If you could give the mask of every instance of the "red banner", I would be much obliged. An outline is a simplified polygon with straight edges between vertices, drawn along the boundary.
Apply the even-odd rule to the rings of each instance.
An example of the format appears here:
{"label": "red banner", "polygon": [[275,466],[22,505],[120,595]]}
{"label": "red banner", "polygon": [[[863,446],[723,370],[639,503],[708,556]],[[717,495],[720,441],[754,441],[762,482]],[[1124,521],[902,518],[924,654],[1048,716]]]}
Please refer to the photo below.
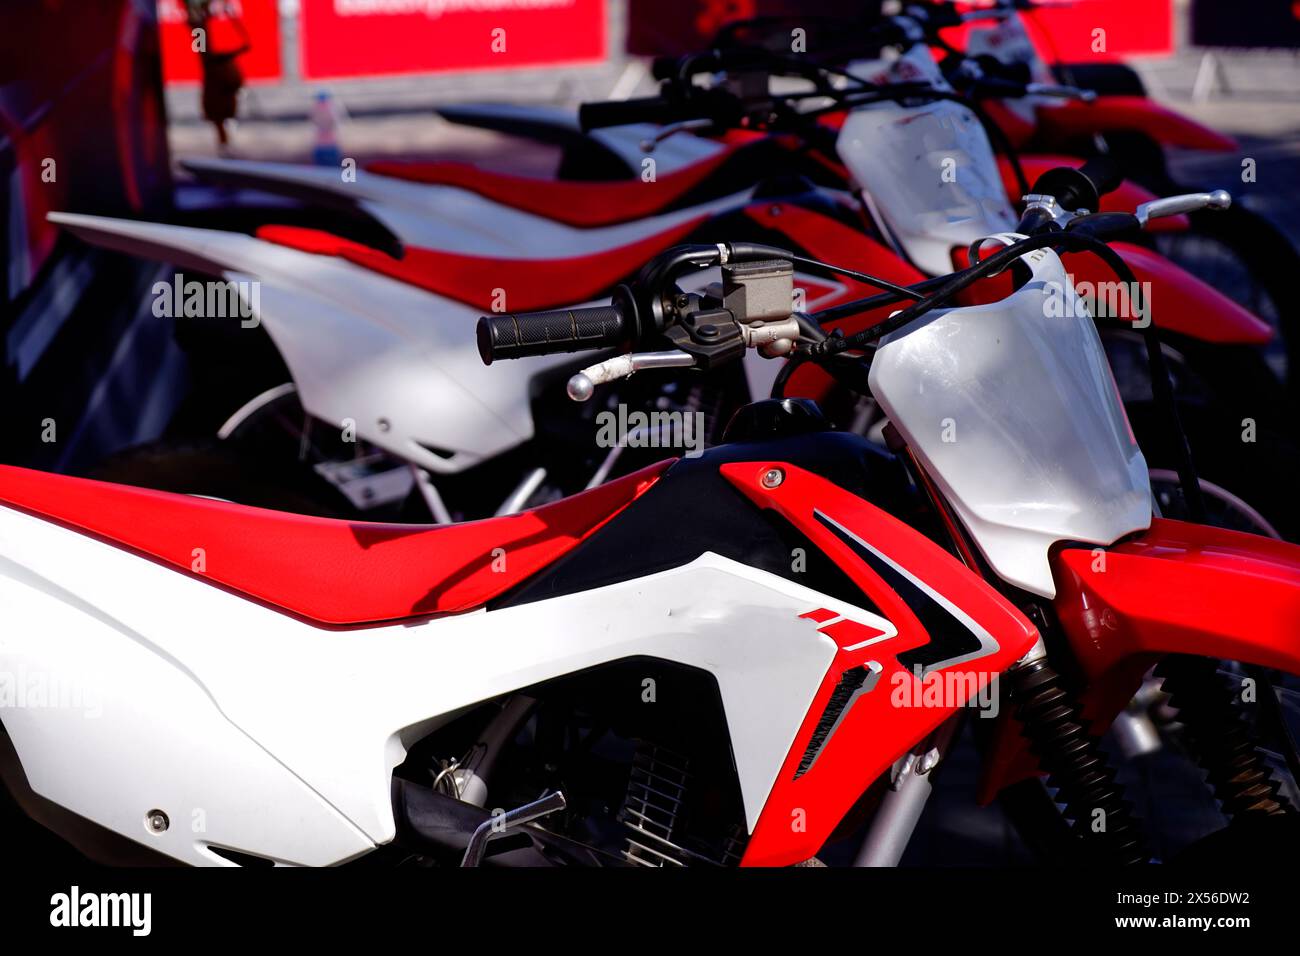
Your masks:
{"label": "red banner", "polygon": [[[1042,56],[1050,62],[1079,63],[1113,60],[1132,55],[1170,55],[1174,45],[1172,0],[1040,0],[1044,4],[1022,15],[1032,39]],[[972,7],[992,5],[986,1],[967,4]]]}
{"label": "red banner", "polygon": [[1041,8],[1028,15],[1030,25],[1040,27],[1035,41],[1046,47],[1062,62],[1083,63],[1135,55],[1167,55],[1173,52],[1173,0],[1075,0]]}
{"label": "red banner", "polygon": [[606,56],[605,0],[301,0],[300,38],[302,75],[308,79],[475,70],[599,62]]}
{"label": "red banner", "polygon": [[[246,81],[277,81],[281,75],[279,18],[276,0],[213,0],[205,40],[208,50],[215,53],[233,52],[246,45],[249,49],[237,60]],[[194,37],[187,17],[185,0],[157,0],[163,58],[164,79],[168,83],[192,83],[201,80],[200,55],[194,50]]]}

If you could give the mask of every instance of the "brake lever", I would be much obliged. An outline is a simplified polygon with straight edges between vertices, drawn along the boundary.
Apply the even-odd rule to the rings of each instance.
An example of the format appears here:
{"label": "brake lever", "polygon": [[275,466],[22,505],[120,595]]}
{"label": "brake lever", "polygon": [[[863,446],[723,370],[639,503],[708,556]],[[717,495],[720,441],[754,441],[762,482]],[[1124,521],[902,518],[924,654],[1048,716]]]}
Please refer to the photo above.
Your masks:
{"label": "brake lever", "polygon": [[640,141],[639,146],[643,153],[652,153],[660,142],[680,133],[711,129],[713,125],[713,120],[704,118],[681,121],[668,125],[656,131],[654,135]]}
{"label": "brake lever", "polygon": [[1094,91],[1071,86],[1037,83],[1032,82],[1025,85],[1026,95],[1034,95],[1057,98],[1077,100],[1086,103],[1092,103],[1096,101],[1098,94]]}
{"label": "brake lever", "polygon": [[1005,7],[993,7],[991,8],[981,8],[962,12],[958,15],[961,22],[965,24],[991,20],[1003,21],[1016,15],[1016,11]]}
{"label": "brake lever", "polygon": [[1134,213],[1140,225],[1144,227],[1152,219],[1194,212],[1206,209],[1223,210],[1231,207],[1232,197],[1226,190],[1218,189],[1210,192],[1192,193],[1157,199],[1143,203],[1137,206]]}
{"label": "brake lever", "polygon": [[596,386],[631,376],[635,372],[646,369],[689,367],[696,365],[696,357],[680,350],[622,354],[588,367],[572,376],[568,381],[566,391],[571,399],[578,402],[584,402],[590,399]]}

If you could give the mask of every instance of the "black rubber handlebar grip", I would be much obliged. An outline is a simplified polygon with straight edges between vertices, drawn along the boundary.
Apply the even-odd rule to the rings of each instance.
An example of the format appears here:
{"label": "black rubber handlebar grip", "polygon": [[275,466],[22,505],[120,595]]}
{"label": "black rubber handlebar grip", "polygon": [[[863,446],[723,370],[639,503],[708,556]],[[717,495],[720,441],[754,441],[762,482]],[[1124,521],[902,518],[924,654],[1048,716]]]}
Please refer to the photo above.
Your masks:
{"label": "black rubber handlebar grip", "polygon": [[497,359],[510,359],[618,346],[630,336],[623,310],[616,305],[607,306],[529,313],[487,315],[480,317],[477,327],[477,339],[480,356],[487,366]]}
{"label": "black rubber handlebar grip", "polygon": [[1120,165],[1111,155],[1100,155],[1089,159],[1078,170],[1091,181],[1099,196],[1112,192],[1123,183],[1123,172]]}
{"label": "black rubber handlebar grip", "polygon": [[648,97],[614,101],[585,103],[580,106],[578,114],[579,124],[583,131],[607,127],[643,123],[663,125],[678,121],[684,117],[680,116],[681,108],[662,96]]}
{"label": "black rubber handlebar grip", "polygon": [[678,57],[667,55],[660,55],[653,58],[651,71],[652,77],[656,80],[674,79],[677,75],[680,61]]}
{"label": "black rubber handlebar grip", "polygon": [[1062,208],[1073,211],[1083,208],[1095,213],[1100,206],[1100,197],[1118,187],[1123,181],[1122,171],[1118,163],[1108,155],[1091,158],[1077,169],[1069,166],[1056,167],[1045,171],[1031,187],[1031,193],[1052,195]]}

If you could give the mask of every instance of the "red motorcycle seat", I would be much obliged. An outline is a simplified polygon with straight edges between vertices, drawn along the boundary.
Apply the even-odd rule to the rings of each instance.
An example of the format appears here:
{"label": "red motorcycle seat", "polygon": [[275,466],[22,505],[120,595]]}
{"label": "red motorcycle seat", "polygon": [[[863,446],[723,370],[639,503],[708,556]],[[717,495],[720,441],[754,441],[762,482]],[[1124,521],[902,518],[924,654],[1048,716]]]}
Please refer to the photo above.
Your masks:
{"label": "red motorcycle seat", "polygon": [[469,163],[445,161],[435,162],[377,161],[366,166],[370,172],[409,181],[462,188],[514,208],[578,227],[597,227],[636,220],[666,209],[714,173],[732,154],[733,148],[725,148],[716,154],[647,182],[639,177],[614,181],[585,181],[551,180],[493,172]]}
{"label": "red motorcycle seat", "polygon": [[397,280],[488,311],[497,306],[504,275],[510,277],[508,308],[512,311],[528,311],[564,306],[598,297],[658,253],[684,239],[708,217],[701,215],[635,242],[576,257],[552,259],[513,259],[478,256],[409,246],[400,260],[379,250],[320,230],[280,225],[262,226],[255,232],[259,239],[316,254],[336,256]]}
{"label": "red motorcycle seat", "polygon": [[0,465],[0,502],[135,552],[210,583],[321,625],[351,626],[469,610],[482,605],[561,557],[647,490],[670,464],[667,460],[575,496],[514,515],[447,525],[400,525],[321,518]]}

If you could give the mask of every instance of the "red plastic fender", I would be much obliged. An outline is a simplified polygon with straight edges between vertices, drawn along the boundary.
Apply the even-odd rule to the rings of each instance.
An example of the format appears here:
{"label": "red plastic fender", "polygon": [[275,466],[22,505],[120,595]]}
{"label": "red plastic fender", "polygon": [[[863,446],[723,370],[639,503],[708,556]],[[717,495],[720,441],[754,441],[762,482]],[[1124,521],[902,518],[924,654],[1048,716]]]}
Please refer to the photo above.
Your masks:
{"label": "red plastic fender", "polygon": [[[1142,203],[1157,199],[1156,195],[1140,185],[1129,180],[1124,180],[1119,187],[1101,197],[1100,212],[1132,212]],[[1060,155],[1037,154],[1023,154],[1018,157],[1027,182],[1032,186],[1039,176],[1051,169],[1066,166],[1077,169],[1084,164],[1083,158]],[[1146,228],[1150,232],[1166,232],[1185,231],[1190,228],[1190,221],[1186,214],[1153,219]],[[1011,162],[1004,156],[998,156],[998,162],[1004,185],[1010,197],[1017,197],[1020,187]]]}
{"label": "red plastic fender", "polygon": [[[1144,288],[1152,320],[1162,329],[1211,343],[1258,345],[1268,343],[1274,334],[1270,325],[1215,289],[1152,250],[1129,243],[1116,242],[1109,244],[1127,263],[1139,283],[1150,283]],[[1101,299],[1103,290],[1110,288],[1119,280],[1103,261],[1091,253],[1067,253],[1062,259],[1077,288],[1083,283],[1090,283],[1096,299]]]}
{"label": "red plastic fender", "polygon": [[[1239,661],[1300,675],[1300,546],[1264,537],[1156,517],[1147,531],[1106,549],[1075,546],[1062,548],[1052,556],[1057,592],[1054,607],[1086,681],[1080,703],[1096,734],[1104,730],[1130,699],[1146,671],[1165,654],[1179,653]],[[1004,720],[987,758],[979,795],[986,802],[1006,785],[1037,772],[1015,720]]]}
{"label": "red plastic fender", "polygon": [[1080,663],[1091,678],[1100,679],[1133,654],[1174,652],[1236,660],[1300,674],[1300,545],[1261,536],[1157,517],[1148,531],[1098,554],[1081,547],[1063,549],[1056,557],[1057,609]]}
{"label": "red plastic fender", "polygon": [[[785,463],[765,461],[723,464],[720,472],[758,507],[777,511],[841,568],[865,593],[862,620],[812,603],[800,617],[836,645],[835,656],[790,747],[741,860],[742,866],[781,866],[802,862],[815,854],[870,785],[896,761],[1030,649],[1038,637],[1033,624],[995,589],[930,539],[861,498],[812,473]],[[778,468],[785,478],[773,488],[763,477]]]}
{"label": "red plastic fender", "polygon": [[622,246],[611,247],[589,255],[555,259],[511,259],[408,246],[401,260],[369,246],[324,231],[295,226],[265,225],[255,230],[258,238],[313,254],[336,256],[400,281],[485,310],[494,309],[503,274],[512,276],[510,308],[524,310],[553,308],[597,297],[642,265],[648,259],[686,237],[709,217],[702,215]]}
{"label": "red plastic fender", "polygon": [[1070,101],[1037,109],[1039,123],[1038,138],[1049,142],[1058,139],[1073,139],[1109,131],[1124,130],[1144,133],[1162,144],[1183,148],[1230,152],[1239,148],[1236,140],[1221,134],[1146,97],[1130,96],[1100,96],[1093,102]]}

